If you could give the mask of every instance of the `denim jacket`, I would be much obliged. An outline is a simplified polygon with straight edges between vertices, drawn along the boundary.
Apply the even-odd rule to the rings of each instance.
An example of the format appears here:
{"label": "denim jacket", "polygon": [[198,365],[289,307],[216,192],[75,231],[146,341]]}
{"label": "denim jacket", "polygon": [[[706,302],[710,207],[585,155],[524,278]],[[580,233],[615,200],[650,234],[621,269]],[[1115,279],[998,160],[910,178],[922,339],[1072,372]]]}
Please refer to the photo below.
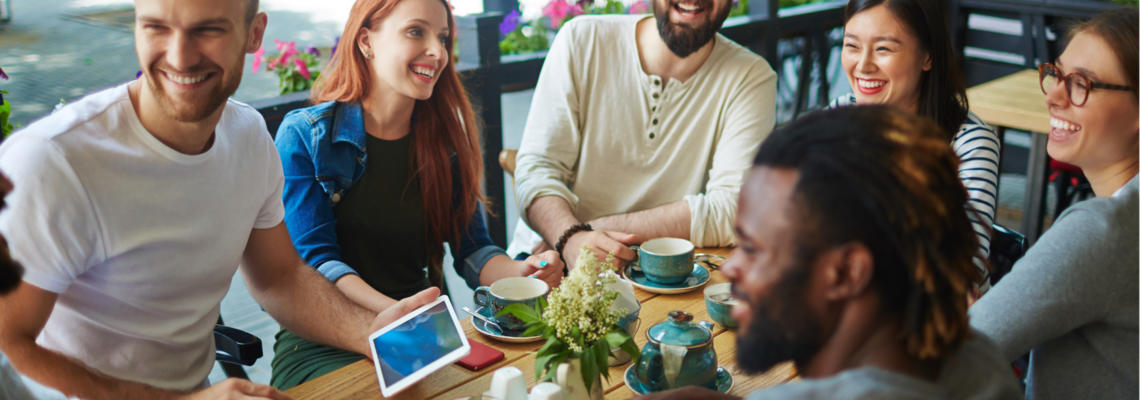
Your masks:
{"label": "denim jacket", "polygon": [[[336,102],[327,102],[322,104],[290,112],[285,117],[274,140],[281,157],[285,179],[283,198],[286,212],[285,221],[294,245],[304,260],[332,282],[347,274],[359,274],[341,260],[335,228],[336,224],[333,208],[363,174],[368,158],[365,148],[366,134],[364,130],[361,105]],[[479,276],[486,262],[496,255],[507,255],[504,251],[494,245],[488,234],[483,215],[483,206],[479,205],[457,246],[456,240],[449,241],[455,269],[471,288],[479,287]],[[463,199],[459,180],[454,179],[452,204],[457,204]],[[452,158],[453,177],[459,177],[454,154]]]}

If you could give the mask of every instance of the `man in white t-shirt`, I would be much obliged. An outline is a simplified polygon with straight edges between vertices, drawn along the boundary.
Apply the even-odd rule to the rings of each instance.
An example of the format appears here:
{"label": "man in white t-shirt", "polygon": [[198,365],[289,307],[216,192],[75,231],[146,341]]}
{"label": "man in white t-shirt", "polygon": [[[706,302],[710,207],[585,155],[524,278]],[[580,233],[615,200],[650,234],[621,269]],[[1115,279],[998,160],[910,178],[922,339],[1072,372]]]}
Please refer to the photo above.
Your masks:
{"label": "man in white t-shirt", "polygon": [[[614,253],[620,263],[634,259],[635,253],[625,246],[658,237],[685,238],[702,247],[732,246],[735,242],[732,226],[739,190],[750,160],[775,123],[776,74],[762,57],[716,33],[730,12],[732,0],[654,0],[654,15],[578,16],[562,28],[549,51],[540,76],[517,157],[516,191],[521,217],[508,253],[514,255],[556,247],[572,269],[582,245],[590,244],[599,254]],[[593,231],[579,231],[583,222],[591,224]],[[576,225],[575,231],[563,239],[564,233]]]}
{"label": "man in white t-shirt", "polygon": [[377,315],[353,303],[297,256],[283,221],[281,162],[261,116],[251,107],[229,99],[240,83],[245,55],[259,49],[267,21],[254,0],[135,0],[135,43],[145,78],[85,98],[9,137],[0,148],[0,166],[15,183],[8,209],[0,214],[0,232],[9,237],[13,256],[25,266],[24,285],[0,301],[0,348],[22,374],[69,395],[87,399],[264,397],[285,398],[273,388],[235,379],[209,388],[206,379],[215,357],[212,333],[222,299],[238,266],[256,301],[284,327],[311,340],[369,355],[368,335],[407,312],[436,298],[439,290],[429,289]]}

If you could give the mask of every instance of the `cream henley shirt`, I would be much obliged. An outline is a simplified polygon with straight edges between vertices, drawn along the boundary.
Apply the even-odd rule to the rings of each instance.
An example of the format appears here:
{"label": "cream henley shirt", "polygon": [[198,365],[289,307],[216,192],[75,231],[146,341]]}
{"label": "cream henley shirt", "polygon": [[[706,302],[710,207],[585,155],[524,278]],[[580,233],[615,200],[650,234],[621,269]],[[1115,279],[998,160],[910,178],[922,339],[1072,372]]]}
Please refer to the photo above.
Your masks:
{"label": "cream henley shirt", "polygon": [[578,16],[563,27],[549,51],[536,88],[516,163],[515,188],[521,217],[508,253],[529,252],[543,239],[526,225],[526,209],[540,196],[559,196],[567,201],[580,222],[604,216],[646,210],[684,199],[691,210],[690,240],[698,246],[730,246],[736,244],[732,227],[740,185],[761,142],[775,126],[776,74],[763,58],[717,33],[711,55],[690,79],[664,82],[661,77],[643,72],[636,42],[636,23],[648,16]]}

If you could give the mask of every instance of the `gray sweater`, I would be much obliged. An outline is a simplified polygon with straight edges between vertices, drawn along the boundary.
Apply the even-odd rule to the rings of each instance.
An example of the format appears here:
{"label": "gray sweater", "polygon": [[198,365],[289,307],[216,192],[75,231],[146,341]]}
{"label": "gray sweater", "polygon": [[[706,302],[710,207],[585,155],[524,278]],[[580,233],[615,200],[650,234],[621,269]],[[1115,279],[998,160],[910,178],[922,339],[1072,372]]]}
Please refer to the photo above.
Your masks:
{"label": "gray sweater", "polygon": [[1007,363],[1003,360],[993,343],[975,331],[974,337],[964,342],[960,348],[944,360],[937,382],[932,382],[879,368],[867,367],[848,370],[827,378],[805,379],[749,394],[745,400],[771,400],[784,399],[807,400],[966,400],[1013,400],[1022,398],[1020,387]]}
{"label": "gray sweater", "polygon": [[1012,361],[1031,350],[1026,399],[1135,399],[1139,396],[1138,319],[1140,312],[1138,239],[1138,183],[1135,177],[1110,197],[1100,197],[1081,202],[1066,210],[1009,273],[971,308],[971,324],[979,331],[989,336],[1003,352],[1005,360]]}

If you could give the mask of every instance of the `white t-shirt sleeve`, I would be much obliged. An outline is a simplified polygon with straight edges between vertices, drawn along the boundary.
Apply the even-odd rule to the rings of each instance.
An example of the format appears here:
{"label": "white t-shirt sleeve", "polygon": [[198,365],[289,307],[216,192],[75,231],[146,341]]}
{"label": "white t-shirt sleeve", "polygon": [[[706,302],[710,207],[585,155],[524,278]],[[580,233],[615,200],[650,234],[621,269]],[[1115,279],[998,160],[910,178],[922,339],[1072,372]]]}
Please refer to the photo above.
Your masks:
{"label": "white t-shirt sleeve", "polygon": [[[284,180],[282,164],[279,153],[271,140],[266,140],[265,147],[267,154],[268,164],[265,201],[259,212],[257,219],[254,225],[254,229],[267,229],[275,227],[283,221],[285,213],[283,202],[283,194]],[[264,121],[260,119],[260,128],[268,139],[269,137]]]}
{"label": "white t-shirt sleeve", "polygon": [[7,238],[13,258],[25,265],[24,281],[33,285],[55,293],[61,293],[103,254],[100,238],[100,223],[85,189],[63,153],[51,141],[31,132],[22,132],[11,137],[0,150],[0,168],[14,184],[14,189],[6,198],[7,208],[0,212],[0,232]]}

